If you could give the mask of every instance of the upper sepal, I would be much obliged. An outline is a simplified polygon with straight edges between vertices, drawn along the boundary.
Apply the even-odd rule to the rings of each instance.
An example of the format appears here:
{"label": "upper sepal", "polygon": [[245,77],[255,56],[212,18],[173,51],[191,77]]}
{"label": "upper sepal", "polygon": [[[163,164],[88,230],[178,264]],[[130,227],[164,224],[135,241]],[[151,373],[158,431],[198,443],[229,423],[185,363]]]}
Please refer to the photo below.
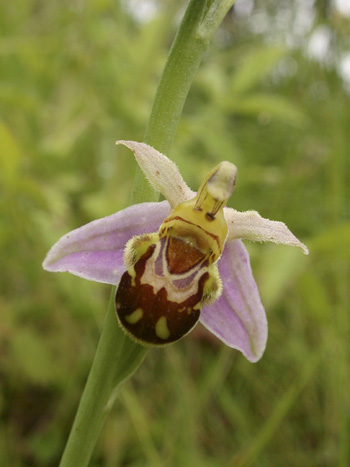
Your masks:
{"label": "upper sepal", "polygon": [[179,204],[194,197],[196,193],[189,188],[183,179],[176,165],[172,161],[155,149],[145,143],[130,141],[118,140],[116,144],[121,144],[132,150],[138,164],[146,177],[154,189],[160,192],[168,201],[172,209]]}

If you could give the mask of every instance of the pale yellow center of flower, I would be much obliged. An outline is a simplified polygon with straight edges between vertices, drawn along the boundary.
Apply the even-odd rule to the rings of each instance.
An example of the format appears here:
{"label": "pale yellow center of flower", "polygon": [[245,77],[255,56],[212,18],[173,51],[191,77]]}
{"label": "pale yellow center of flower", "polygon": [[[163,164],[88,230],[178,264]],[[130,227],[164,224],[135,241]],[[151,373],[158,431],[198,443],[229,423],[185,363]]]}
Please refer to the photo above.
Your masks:
{"label": "pale yellow center of flower", "polygon": [[175,208],[169,217],[165,220],[160,229],[160,235],[168,235],[184,239],[204,253],[210,252],[209,262],[211,263],[217,260],[222,253],[228,230],[224,216],[223,209],[232,193],[236,182],[237,170],[235,166],[230,162],[224,161],[219,164],[210,172],[201,185],[195,198],[180,204]]}

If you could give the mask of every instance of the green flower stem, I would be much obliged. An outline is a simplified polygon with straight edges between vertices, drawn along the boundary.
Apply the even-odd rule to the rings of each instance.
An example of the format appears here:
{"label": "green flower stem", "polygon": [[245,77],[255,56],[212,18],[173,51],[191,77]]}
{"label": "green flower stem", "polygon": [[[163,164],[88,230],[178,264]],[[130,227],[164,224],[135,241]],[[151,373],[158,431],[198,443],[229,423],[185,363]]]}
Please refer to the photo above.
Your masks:
{"label": "green flower stem", "polygon": [[[134,373],[143,360],[147,352],[146,348],[134,342],[125,335],[118,325],[115,314],[114,303],[115,288],[113,287],[102,332],[94,360],[79,406],[78,410],[61,462],[60,467],[84,467],[88,464],[105,419],[114,402],[122,383]],[[192,0],[188,7],[168,57],[155,98],[144,141],[164,153],[168,153],[174,138],[181,113],[192,81],[199,64],[214,32],[235,0]],[[135,178],[131,204],[148,201],[157,201],[159,195],[149,185],[139,169]]]}
{"label": "green flower stem", "polygon": [[[154,100],[144,139],[145,142],[164,154],[168,155],[175,136],[179,120],[192,82],[199,65],[214,33],[233,4],[235,0],[191,0],[169,53],[167,60]],[[153,189],[145,178],[140,168],[137,169],[132,197],[132,205],[146,200],[156,202],[159,198],[159,194]]]}
{"label": "green flower stem", "polygon": [[106,417],[114,402],[121,384],[126,378],[131,376],[141,363],[147,352],[147,348],[136,344],[128,338],[117,324],[114,303],[115,288],[113,288],[111,294],[104,324],[96,354],[79,406],[77,413],[60,465],[65,467],[86,466],[89,462],[97,439]]}

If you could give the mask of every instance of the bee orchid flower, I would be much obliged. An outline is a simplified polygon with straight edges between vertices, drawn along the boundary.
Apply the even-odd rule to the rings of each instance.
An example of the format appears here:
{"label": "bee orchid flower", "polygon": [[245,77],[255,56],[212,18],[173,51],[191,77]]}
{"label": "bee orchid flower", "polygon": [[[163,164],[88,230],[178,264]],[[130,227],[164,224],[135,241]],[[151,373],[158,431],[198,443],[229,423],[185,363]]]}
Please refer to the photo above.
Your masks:
{"label": "bee orchid flower", "polygon": [[255,211],[240,212],[225,206],[233,190],[236,180],[237,168],[229,162],[222,162],[210,172],[196,193],[187,186],[175,164],[165,156],[146,144],[130,141],[117,141],[133,151],[135,158],[151,185],[165,197],[165,201],[136,204],[104,218],[93,221],[63,236],[49,251],[43,263],[44,270],[55,272],[68,272],[89,280],[118,285],[116,296],[116,310],[119,323],[132,338],[145,345],[161,345],[176,341],[192,329],[198,321],[228,346],[239,350],[252,363],[260,359],[265,349],[267,337],[267,323],[266,316],[252,272],[248,253],[242,240],[263,242],[267,241],[299,247],[308,255],[308,249],[290,231],[284,223],[265,219]]}

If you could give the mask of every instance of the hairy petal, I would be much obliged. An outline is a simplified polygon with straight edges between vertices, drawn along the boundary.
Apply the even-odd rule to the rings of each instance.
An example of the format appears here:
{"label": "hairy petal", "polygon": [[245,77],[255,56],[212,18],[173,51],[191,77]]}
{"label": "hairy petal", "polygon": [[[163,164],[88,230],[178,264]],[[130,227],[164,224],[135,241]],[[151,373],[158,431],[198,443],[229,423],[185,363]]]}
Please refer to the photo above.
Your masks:
{"label": "hairy petal", "polygon": [[262,217],[258,212],[254,211],[239,212],[231,208],[225,208],[224,214],[228,225],[228,236],[227,241],[235,239],[243,239],[260,242],[264,242],[268,241],[276,243],[299,247],[303,250],[304,254],[309,254],[308,248],[296,238],[293,234],[283,222],[269,220]]}
{"label": "hairy petal", "polygon": [[168,201],[172,209],[177,205],[184,201],[191,199],[196,195],[187,185],[183,179],[176,165],[172,161],[149,145],[137,142],[120,140],[115,144],[121,144],[132,150],[137,162],[148,180],[155,190],[159,191]]}
{"label": "hairy petal", "polygon": [[151,203],[144,203],[131,206],[110,216],[93,221],[63,236],[49,251],[43,263],[43,268],[51,272],[68,272],[86,279],[111,284],[117,284],[125,269],[123,259],[123,254],[126,242],[131,238],[136,235],[158,231],[160,225],[170,212],[170,208],[167,201]]}
{"label": "hairy petal", "polygon": [[255,362],[260,359],[265,349],[267,338],[267,322],[264,308],[261,302],[258,290],[252,274],[248,252],[240,239],[227,243],[221,258],[218,263],[219,272],[223,282],[223,292],[219,299],[212,305],[203,307],[200,319],[203,325],[230,347],[240,350],[249,361]]}

